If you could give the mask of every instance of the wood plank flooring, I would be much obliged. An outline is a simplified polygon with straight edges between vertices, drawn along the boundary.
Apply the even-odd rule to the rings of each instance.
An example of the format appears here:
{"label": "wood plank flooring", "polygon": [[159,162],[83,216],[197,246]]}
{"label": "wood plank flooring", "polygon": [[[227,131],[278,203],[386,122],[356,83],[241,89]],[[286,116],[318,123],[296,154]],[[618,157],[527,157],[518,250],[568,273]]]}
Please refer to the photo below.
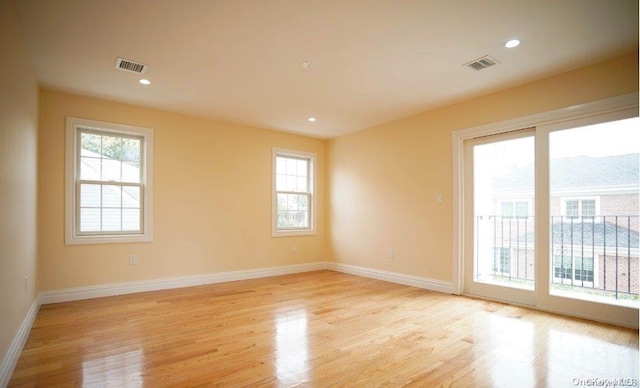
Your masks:
{"label": "wood plank flooring", "polygon": [[55,387],[88,386],[104,387],[223,386],[234,387],[255,386],[274,387],[391,386],[532,387],[536,386],[571,387],[589,379],[638,379],[638,331],[554,315],[503,304],[442,294],[395,284],[328,271],[321,271],[278,277],[129,295],[42,306],[10,382],[9,387]]}

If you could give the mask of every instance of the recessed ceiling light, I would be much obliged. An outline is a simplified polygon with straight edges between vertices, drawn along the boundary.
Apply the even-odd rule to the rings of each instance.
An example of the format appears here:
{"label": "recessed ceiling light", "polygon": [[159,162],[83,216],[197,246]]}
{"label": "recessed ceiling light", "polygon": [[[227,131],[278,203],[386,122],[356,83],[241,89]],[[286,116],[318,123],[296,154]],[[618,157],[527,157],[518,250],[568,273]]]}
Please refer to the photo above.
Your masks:
{"label": "recessed ceiling light", "polygon": [[311,67],[312,63],[312,61],[308,60],[306,60],[302,62],[301,61],[300,66],[303,68],[307,69]]}
{"label": "recessed ceiling light", "polygon": [[147,79],[140,79],[139,82],[140,83],[144,85],[149,85],[151,82]]}
{"label": "recessed ceiling light", "polygon": [[520,40],[516,39],[513,39],[508,41],[503,45],[507,48],[512,48],[516,47],[520,44]]}
{"label": "recessed ceiling light", "polygon": [[308,121],[311,122],[315,122],[316,120],[316,118],[315,117],[312,117],[308,118]]}

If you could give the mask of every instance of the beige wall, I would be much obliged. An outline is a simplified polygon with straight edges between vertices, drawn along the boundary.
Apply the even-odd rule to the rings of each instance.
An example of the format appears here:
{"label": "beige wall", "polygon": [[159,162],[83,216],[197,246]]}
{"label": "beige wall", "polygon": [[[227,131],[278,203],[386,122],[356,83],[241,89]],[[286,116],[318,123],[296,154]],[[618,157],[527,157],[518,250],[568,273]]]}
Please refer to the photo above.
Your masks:
{"label": "beige wall", "polygon": [[[638,53],[623,57],[439,109],[426,112],[329,141],[327,146],[328,198],[327,227],[329,231],[327,257],[337,262],[448,281],[452,281],[452,131],[505,120],[638,91]],[[395,248],[395,259],[387,259],[388,248]],[[443,203],[435,203],[436,193],[443,193]]]}
{"label": "beige wall", "polygon": [[[273,237],[271,231],[272,146],[288,148],[318,153],[318,186],[323,188],[325,179],[325,142],[317,139],[241,126],[42,89],[40,95],[39,172],[39,211],[40,287],[42,291],[141,280],[165,278],[313,262],[325,260],[324,190],[318,193],[318,236]],[[148,243],[81,245],[66,246],[64,242],[64,178],[65,116],[154,128],[154,242]],[[128,264],[128,254],[138,254],[140,263],[134,267]],[[291,253],[291,244],[298,245],[298,253]]]}
{"label": "beige wall", "polygon": [[[12,1],[0,0],[0,51],[2,55],[0,62],[0,321],[0,361],[3,359],[20,325],[24,319],[37,294],[36,264],[37,260],[36,234],[37,150],[38,88],[26,45],[19,29],[17,15]],[[26,290],[24,281],[25,275],[28,279]]]}
{"label": "beige wall", "polygon": [[[40,289],[44,291],[93,285],[230,271],[328,260],[444,280],[451,280],[452,210],[451,131],[632,92],[638,90],[637,53],[479,98],[427,112],[329,141],[247,127],[49,90],[40,90],[38,230]],[[64,245],[64,136],[66,116],[155,128],[154,243],[82,245]],[[270,233],[271,213],[271,150],[273,146],[316,152],[318,156],[318,236],[273,238]],[[139,266],[129,266],[128,254],[138,254]],[[386,258],[388,248],[395,248],[396,258]],[[435,203],[436,193],[443,193],[444,203]],[[291,244],[298,245],[298,253],[291,253]]]}

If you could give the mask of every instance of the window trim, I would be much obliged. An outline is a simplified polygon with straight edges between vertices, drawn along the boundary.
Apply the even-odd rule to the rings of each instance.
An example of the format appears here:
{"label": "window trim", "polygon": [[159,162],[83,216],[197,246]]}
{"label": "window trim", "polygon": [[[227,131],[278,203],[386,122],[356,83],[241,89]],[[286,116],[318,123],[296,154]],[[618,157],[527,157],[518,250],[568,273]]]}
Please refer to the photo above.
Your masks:
{"label": "window trim", "polygon": [[[66,117],[65,179],[65,241],[66,245],[81,244],[152,242],[153,240],[153,129],[72,117]],[[134,136],[143,138],[143,147],[141,154],[142,182],[141,208],[142,232],[138,233],[125,232],[117,234],[81,233],[77,230],[79,225],[78,198],[78,174],[79,170],[78,149],[78,129],[82,129],[121,136]]]}
{"label": "window trim", "polygon": [[[272,237],[299,236],[317,235],[316,225],[317,193],[316,186],[317,156],[315,153],[289,149],[274,147],[272,149]],[[277,195],[278,191],[276,190],[277,172],[276,160],[278,156],[300,158],[309,160],[309,195],[311,198],[309,211],[310,227],[302,229],[297,228],[293,229],[281,229],[277,228]]]}

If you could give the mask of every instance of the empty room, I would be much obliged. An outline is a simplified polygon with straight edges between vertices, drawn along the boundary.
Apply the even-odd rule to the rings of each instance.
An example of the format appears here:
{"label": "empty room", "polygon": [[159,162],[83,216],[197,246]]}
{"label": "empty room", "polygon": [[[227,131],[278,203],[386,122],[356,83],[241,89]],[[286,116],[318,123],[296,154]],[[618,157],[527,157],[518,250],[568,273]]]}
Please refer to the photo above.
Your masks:
{"label": "empty room", "polygon": [[0,387],[149,387],[182,386],[266,387],[412,386],[513,387],[637,386],[639,381],[640,227],[639,9],[637,0],[398,0],[0,0]]}

